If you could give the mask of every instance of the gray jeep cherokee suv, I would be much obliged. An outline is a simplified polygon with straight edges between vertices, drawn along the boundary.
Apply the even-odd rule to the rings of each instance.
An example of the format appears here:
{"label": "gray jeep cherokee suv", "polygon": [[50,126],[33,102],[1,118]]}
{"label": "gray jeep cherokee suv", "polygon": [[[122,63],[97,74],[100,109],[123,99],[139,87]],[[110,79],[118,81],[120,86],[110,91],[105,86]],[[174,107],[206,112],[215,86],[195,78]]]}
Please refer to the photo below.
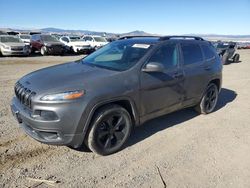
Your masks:
{"label": "gray jeep cherokee suv", "polygon": [[76,148],[84,144],[93,151],[101,155],[107,155],[120,150],[128,138],[133,127],[141,124],[150,119],[187,107],[194,107],[200,113],[207,114],[213,111],[216,105],[221,86],[222,66],[220,59],[211,43],[198,37],[177,36],[165,37],[125,37],[107,45],[79,61],[67,63],[46,68],[30,73],[19,80],[15,86],[15,96],[12,101],[11,108],[14,115],[26,133],[38,141],[49,144],[65,145]]}

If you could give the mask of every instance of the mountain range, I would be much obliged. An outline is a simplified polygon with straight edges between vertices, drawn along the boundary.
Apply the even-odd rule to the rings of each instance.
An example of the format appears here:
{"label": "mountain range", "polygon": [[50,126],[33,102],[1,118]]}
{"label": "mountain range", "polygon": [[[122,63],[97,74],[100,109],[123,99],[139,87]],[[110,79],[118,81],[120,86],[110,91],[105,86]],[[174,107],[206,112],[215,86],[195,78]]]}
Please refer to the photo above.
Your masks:
{"label": "mountain range", "polygon": [[[112,33],[103,31],[103,32],[98,31],[82,30],[61,29],[59,28],[47,27],[49,28],[35,29],[18,29],[4,28],[0,28],[0,30],[11,31],[11,30],[23,32],[24,31],[38,31],[48,33],[53,33],[70,34],[87,35],[85,34],[92,35],[103,35],[105,34],[107,36],[118,36],[116,35],[122,36],[126,35],[127,36],[139,35],[146,36],[155,35],[157,34],[146,33],[148,32],[138,30],[129,32],[127,33]],[[249,41],[250,39],[250,35],[229,35],[211,34],[183,34],[186,35],[190,35],[203,37],[207,39],[213,39],[232,40],[245,40]]]}

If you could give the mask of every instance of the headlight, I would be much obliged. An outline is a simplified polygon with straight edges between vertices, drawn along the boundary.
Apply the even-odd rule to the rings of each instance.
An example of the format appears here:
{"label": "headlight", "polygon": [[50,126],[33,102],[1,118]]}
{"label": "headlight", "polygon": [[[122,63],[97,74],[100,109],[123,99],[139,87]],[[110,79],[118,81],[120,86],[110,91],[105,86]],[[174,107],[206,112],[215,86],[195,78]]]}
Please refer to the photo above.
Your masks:
{"label": "headlight", "polygon": [[53,94],[46,95],[40,99],[43,101],[59,101],[70,100],[79,98],[83,96],[84,95],[84,91],[82,90],[78,90],[76,91],[70,91],[61,93]]}
{"label": "headlight", "polygon": [[11,48],[12,47],[8,46],[3,45],[3,48],[7,50],[10,50]]}
{"label": "headlight", "polygon": [[31,47],[29,45],[25,45],[24,48],[26,50],[27,50]]}

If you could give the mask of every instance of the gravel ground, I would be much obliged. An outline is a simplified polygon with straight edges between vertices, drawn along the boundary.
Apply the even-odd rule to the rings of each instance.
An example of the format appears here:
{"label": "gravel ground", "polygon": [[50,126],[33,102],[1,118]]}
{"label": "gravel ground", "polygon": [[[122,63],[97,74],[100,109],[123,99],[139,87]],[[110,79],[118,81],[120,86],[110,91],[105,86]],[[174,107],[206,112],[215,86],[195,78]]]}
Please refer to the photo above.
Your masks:
{"label": "gravel ground", "polygon": [[13,86],[17,79],[30,72],[41,68],[81,58],[80,56],[68,56],[28,57],[20,58],[16,57],[0,58],[0,187],[49,187],[50,185],[29,180],[28,177],[46,180],[59,180],[58,187],[164,187],[164,182],[167,187],[250,187],[250,104],[248,100],[250,96],[250,50],[240,50],[241,63],[234,63],[224,66],[223,75],[223,85],[216,111],[209,115],[199,115],[191,109],[182,110],[150,121],[134,130],[125,149],[115,154],[104,157],[85,151],[78,151],[62,146],[50,146],[40,143],[25,135],[12,116],[9,107],[13,92]]}

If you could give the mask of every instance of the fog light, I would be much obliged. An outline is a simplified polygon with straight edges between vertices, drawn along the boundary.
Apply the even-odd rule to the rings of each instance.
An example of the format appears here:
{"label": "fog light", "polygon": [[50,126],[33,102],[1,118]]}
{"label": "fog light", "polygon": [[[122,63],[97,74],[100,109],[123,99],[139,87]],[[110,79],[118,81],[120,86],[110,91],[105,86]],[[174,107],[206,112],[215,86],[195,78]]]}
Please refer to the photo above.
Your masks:
{"label": "fog light", "polygon": [[39,120],[50,121],[57,120],[59,119],[56,113],[52,111],[42,110],[37,110],[33,113],[32,117]]}
{"label": "fog light", "polygon": [[55,112],[51,111],[46,111],[42,110],[40,114],[41,118],[44,120],[57,120],[58,118]]}

